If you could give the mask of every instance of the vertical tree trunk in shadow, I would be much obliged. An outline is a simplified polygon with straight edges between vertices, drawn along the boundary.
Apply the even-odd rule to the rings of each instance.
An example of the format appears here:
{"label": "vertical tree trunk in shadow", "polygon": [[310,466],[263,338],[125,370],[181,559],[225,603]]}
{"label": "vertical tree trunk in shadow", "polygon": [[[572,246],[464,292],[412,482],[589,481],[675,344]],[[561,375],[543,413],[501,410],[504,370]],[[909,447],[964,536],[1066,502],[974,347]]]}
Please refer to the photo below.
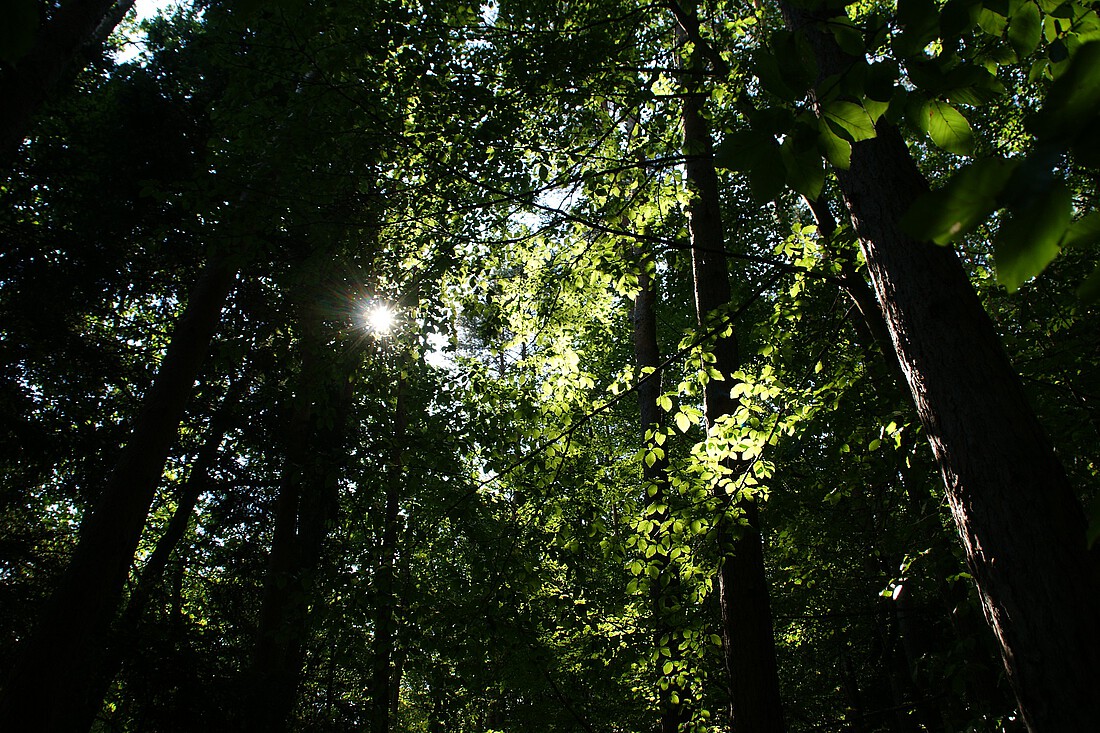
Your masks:
{"label": "vertical tree trunk in shadow", "polygon": [[14,731],[77,731],[89,708],[99,703],[97,682],[102,673],[110,630],[121,601],[135,552],[170,449],[177,437],[184,409],[235,280],[235,269],[224,259],[211,260],[191,295],[185,312],[175,326],[169,348],[118,461],[95,505],[82,521],[78,543],[55,592],[44,608],[37,628],[22,647],[0,697],[0,719]]}
{"label": "vertical tree trunk in shadow", "polygon": [[337,515],[339,471],[345,460],[345,447],[352,394],[345,357],[333,353],[324,338],[322,316],[312,305],[306,305],[300,318],[302,363],[290,421],[284,441],[286,453],[275,511],[275,525],[264,588],[257,642],[250,674],[249,698],[242,722],[246,729],[262,733],[275,733],[286,730],[296,704],[306,646],[310,637],[311,608],[317,605],[315,582],[325,539]]}
{"label": "vertical tree trunk in shadow", "polygon": [[[399,529],[400,496],[403,482],[404,455],[407,427],[406,398],[406,378],[402,372],[398,375],[394,414],[394,424],[389,473],[386,483],[385,508],[380,563],[376,571],[375,595],[377,604],[374,622],[374,637],[372,649],[373,663],[370,698],[371,717],[370,733],[388,733],[390,726],[390,713],[394,692],[392,688],[394,681],[393,661],[395,636],[395,562]],[[401,356],[399,369],[404,370],[408,356]]]}
{"label": "vertical tree trunk in shadow", "polygon": [[[953,249],[915,240],[900,227],[901,216],[929,188],[896,128],[880,120],[876,138],[853,144],[850,169],[836,171],[894,348],[944,480],[948,498],[987,619],[1000,642],[1003,661],[1025,723],[1033,731],[1089,730],[1100,717],[1100,696],[1095,694],[1100,672],[1100,640],[1096,620],[1100,611],[1100,573],[1085,544],[1085,516],[1062,466],[1027,399],[996,332]],[[815,16],[784,2],[782,8],[792,30],[806,34],[814,49],[822,78],[843,73],[858,61],[844,54],[824,27],[827,15]]]}
{"label": "vertical tree trunk in shadow", "polygon": [[[731,721],[733,733],[771,733],[785,731],[780,694],[770,601],[764,564],[758,507],[753,499],[734,496],[720,490],[716,495],[724,507],[717,523],[721,558],[718,576],[725,664],[729,679]],[[697,81],[689,81],[683,104],[683,144],[686,178],[691,197],[688,212],[697,318],[701,330],[715,327],[715,314],[729,305],[731,294],[725,252],[725,235],[722,221],[717,177],[713,162],[713,145]],[[736,337],[731,326],[727,335],[718,334],[713,344],[714,366],[726,379],[708,381],[705,390],[705,413],[708,430],[723,416],[734,414],[740,404],[731,397],[733,374],[740,367]],[[732,460],[727,463],[734,478],[748,468]],[[697,44],[688,69],[701,68]]]}

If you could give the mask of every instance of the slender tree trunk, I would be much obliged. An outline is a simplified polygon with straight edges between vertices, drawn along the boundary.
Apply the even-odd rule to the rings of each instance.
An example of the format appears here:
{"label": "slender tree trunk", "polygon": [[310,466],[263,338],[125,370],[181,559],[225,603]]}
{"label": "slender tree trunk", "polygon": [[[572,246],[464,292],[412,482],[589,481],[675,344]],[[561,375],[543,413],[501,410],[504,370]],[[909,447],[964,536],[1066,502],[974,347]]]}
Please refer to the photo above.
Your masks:
{"label": "slender tree trunk", "polygon": [[98,500],[82,522],[79,539],[69,563],[33,634],[23,645],[0,697],[0,717],[13,731],[76,731],[88,707],[95,705],[95,681],[102,672],[110,630],[117,611],[142,530],[161,477],[166,457],[176,438],[186,404],[235,279],[235,271],[221,258],[209,263],[174,331],[171,343],[128,441]]}
{"label": "slender tree trunk", "polygon": [[407,426],[406,401],[406,381],[404,376],[398,376],[390,473],[386,486],[384,521],[380,563],[376,573],[376,600],[370,704],[372,713],[370,727],[371,733],[388,733],[390,725],[390,712],[392,696],[394,643],[395,639],[395,562],[399,525],[399,510]]}
{"label": "slender tree trunk", "polygon": [[52,17],[37,32],[34,45],[24,57],[18,59],[0,74],[0,99],[4,100],[0,121],[0,178],[8,171],[37,111],[78,60],[86,46],[102,44],[133,4],[133,0],[67,0],[61,4]]}
{"label": "slender tree trunk", "polygon": [[259,733],[275,733],[286,730],[297,700],[306,645],[309,640],[310,609],[315,603],[315,578],[325,539],[337,514],[339,469],[343,460],[347,419],[352,395],[347,373],[339,358],[329,353],[322,337],[321,314],[311,306],[304,306],[301,342],[302,362],[290,425],[286,437],[286,454],[276,506],[275,525],[265,584],[258,636],[251,673],[251,697],[243,725]]}
{"label": "slender tree trunk", "polygon": [[[662,391],[660,351],[656,333],[656,306],[657,294],[648,270],[650,263],[647,258],[640,263],[639,278],[639,292],[633,303],[634,345],[638,384],[637,391],[640,414],[640,425],[647,454],[652,453],[657,456],[651,464],[643,462],[643,473],[647,519],[656,524],[648,539],[656,545],[656,551],[650,561],[657,569],[652,591],[654,639],[657,648],[667,647],[669,656],[658,656],[662,663],[666,659],[676,665],[681,659],[677,625],[675,621],[680,604],[679,580],[675,566],[669,556],[669,548],[661,542],[670,535],[659,527],[670,517],[669,502],[668,456],[665,448],[650,435],[664,430],[664,413],[657,404]],[[688,717],[684,705],[684,692],[674,679],[682,670],[676,668],[664,681],[659,692],[662,733],[676,733]]]}
{"label": "slender tree trunk", "polygon": [[[726,495],[723,491],[716,495],[726,505],[719,520],[719,538],[722,554],[718,577],[722,622],[723,652],[729,677],[732,730],[736,733],[768,733],[786,730],[783,718],[771,614],[757,504],[753,500]],[[687,182],[692,192],[688,211],[697,317],[701,328],[712,328],[716,312],[728,307],[731,295],[725,253],[725,236],[721,216],[718,183],[713,161],[713,142],[703,112],[703,97],[691,83],[683,104],[683,144]],[[727,336],[719,334],[714,343],[715,368],[725,376],[724,381],[710,380],[705,387],[705,413],[708,430],[723,416],[735,414],[739,402],[731,397],[733,374],[739,367],[737,340],[731,328]],[[746,467],[730,462],[734,477]]]}
{"label": "slender tree trunk", "polygon": [[[900,227],[901,216],[929,188],[896,128],[882,120],[876,138],[853,145],[850,169],[836,173],[854,224],[884,318],[945,483],[948,498],[987,619],[1001,644],[1003,661],[1025,723],[1031,731],[1086,731],[1100,721],[1100,695],[1095,694],[1100,672],[1098,571],[1086,548],[1084,514],[1060,462],[1033,411],[995,331],[953,249],[913,240]],[[843,72],[852,64],[817,19],[790,5],[783,6],[791,27],[806,33],[814,48],[822,78]]]}

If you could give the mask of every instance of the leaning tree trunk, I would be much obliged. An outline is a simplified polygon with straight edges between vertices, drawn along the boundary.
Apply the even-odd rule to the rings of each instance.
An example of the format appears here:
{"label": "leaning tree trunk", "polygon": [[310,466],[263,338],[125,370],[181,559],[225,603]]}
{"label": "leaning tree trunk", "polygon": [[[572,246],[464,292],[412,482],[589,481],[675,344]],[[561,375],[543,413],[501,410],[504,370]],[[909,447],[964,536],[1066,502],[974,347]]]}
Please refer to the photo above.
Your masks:
{"label": "leaning tree trunk", "polygon": [[215,259],[207,267],[174,331],[171,343],[120,458],[94,506],[82,522],[77,546],[59,583],[31,637],[23,644],[0,697],[0,718],[9,729],[23,731],[76,731],[87,708],[95,705],[96,681],[102,673],[109,636],[144,524],[162,474],[164,463],[177,435],[186,404],[235,279],[235,270],[223,259]]}
{"label": "leaning tree trunk", "polygon": [[[837,174],[890,335],[945,483],[947,495],[987,618],[1001,645],[1003,661],[1025,723],[1031,731],[1081,731],[1093,729],[1100,717],[1100,697],[1095,692],[1100,673],[1098,573],[1086,546],[1086,519],[1061,464],[1034,413],[995,331],[954,250],[913,239],[900,226],[901,215],[929,188],[896,128],[882,121],[876,137],[853,145],[850,169]],[[793,29],[806,33],[813,44],[822,78],[844,72],[853,62],[822,29],[824,21],[786,4],[783,9]]]}
{"label": "leaning tree trunk", "polygon": [[230,426],[232,412],[247,388],[249,381],[247,374],[232,383],[212,420],[202,445],[192,463],[189,474],[180,491],[172,517],[142,569],[120,617],[116,623],[112,641],[106,653],[104,662],[88,698],[89,705],[85,710],[83,719],[74,730],[85,731],[91,728],[112,683],[122,667],[134,652],[134,630],[140,622],[149,600],[160,584],[170,558],[187,532],[200,495],[209,487],[210,473],[214,466],[223,440]]}
{"label": "leaning tree trunk", "polygon": [[[716,496],[723,503],[717,531],[722,555],[718,573],[724,658],[729,679],[730,711],[733,733],[770,733],[785,730],[782,710],[768,586],[765,572],[758,506],[753,499],[727,495],[724,489],[717,489]],[[714,328],[716,313],[729,306],[731,296],[725,251],[725,241],[710,131],[703,114],[703,96],[691,82],[683,104],[683,143],[686,178],[691,196],[688,212],[697,318],[701,329]],[[726,378],[722,381],[710,380],[705,387],[705,416],[709,430],[721,417],[734,414],[740,405],[731,395],[734,373],[739,368],[736,337],[731,326],[727,336],[720,330],[713,341],[714,367]],[[732,459],[729,464],[734,476],[747,468]],[[691,55],[697,69],[699,48]]]}
{"label": "leaning tree trunk", "polygon": [[0,76],[0,99],[4,100],[0,121],[0,177],[9,170],[19,147],[27,134],[34,115],[77,60],[86,46],[103,43],[133,4],[133,0],[70,0],[62,3],[49,20],[36,34],[34,43],[26,55],[14,61]]}
{"label": "leaning tree trunk", "polygon": [[672,674],[667,676],[659,692],[661,723],[661,733],[677,733],[687,718],[683,689],[675,680],[680,673],[681,654],[676,621],[681,603],[679,577],[668,547],[661,540],[670,537],[670,531],[659,529],[670,517],[669,459],[664,446],[654,437],[665,428],[664,413],[657,404],[662,391],[660,351],[656,333],[656,290],[649,272],[653,261],[646,256],[639,264],[639,291],[634,300],[631,314],[634,327],[634,346],[640,423],[646,454],[654,455],[653,463],[643,462],[643,475],[645,491],[646,517],[654,526],[648,539],[657,549],[648,562],[657,570],[651,594],[654,640],[657,649],[667,648],[668,655],[658,654],[658,659],[671,661],[674,666]]}

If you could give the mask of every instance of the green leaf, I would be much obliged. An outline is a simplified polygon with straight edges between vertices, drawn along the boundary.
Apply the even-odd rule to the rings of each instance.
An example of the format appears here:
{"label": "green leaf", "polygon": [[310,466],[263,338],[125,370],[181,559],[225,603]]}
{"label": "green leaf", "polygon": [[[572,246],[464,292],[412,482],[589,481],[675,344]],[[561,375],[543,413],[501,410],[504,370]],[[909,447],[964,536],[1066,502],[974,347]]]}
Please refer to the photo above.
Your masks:
{"label": "green leaf", "polygon": [[1100,211],[1095,211],[1071,224],[1061,245],[1063,249],[1074,247],[1088,246],[1100,240]]}
{"label": "green leaf", "polygon": [[775,59],[777,70],[785,85],[799,97],[811,87],[818,74],[816,57],[805,33],[801,32],[792,33],[785,31],[779,31],[773,35],[770,45],[771,52]]}
{"label": "green leaf", "polygon": [[785,169],[778,144],[773,138],[771,144],[762,149],[759,157],[749,172],[749,181],[752,194],[756,202],[766,202],[774,200],[782,191],[786,182]]}
{"label": "green leaf", "polygon": [[781,72],[776,53],[769,47],[765,46],[754,54],[751,66],[753,72],[767,91],[785,101],[792,102],[798,101],[802,97],[805,90],[793,89],[786,82]]}
{"label": "green leaf", "polygon": [[775,140],[770,136],[753,129],[734,132],[726,135],[715,151],[714,160],[715,167],[735,171],[750,171],[759,157],[760,147],[775,144]]}
{"label": "green leaf", "polygon": [[868,65],[864,82],[864,89],[867,97],[873,100],[888,102],[893,98],[894,92],[900,73],[897,63],[889,60],[885,60]]}
{"label": "green leaf", "polygon": [[1025,282],[1041,273],[1060,251],[1060,244],[1070,223],[1073,209],[1071,192],[1065,184],[1058,182],[1036,200],[1015,212],[1011,217],[1002,223],[994,241],[994,255],[998,282],[1013,293]]}
{"label": "green leaf", "polygon": [[947,151],[961,155],[969,155],[972,151],[974,141],[972,128],[964,116],[954,107],[948,103],[938,100],[930,100],[921,107],[917,122],[918,128],[928,134],[935,144]]}
{"label": "green leaf", "polygon": [[902,218],[901,223],[904,230],[916,239],[927,240],[943,245],[955,240],[971,231],[988,217],[997,207],[997,197],[1009,181],[1020,162],[994,158],[979,161],[963,168],[944,186],[917,199]]}
{"label": "green leaf", "polygon": [[[1098,268],[1079,285],[1077,290],[1077,294],[1080,299],[1087,304],[1092,304],[1100,300],[1100,268]],[[1099,522],[1095,530],[1100,531],[1100,524]],[[1096,502],[1100,506],[1100,499]]]}
{"label": "green leaf", "polygon": [[1008,22],[1004,16],[987,8],[983,8],[978,14],[977,23],[986,34],[1000,38],[1007,26]]}
{"label": "green leaf", "polygon": [[918,54],[939,35],[939,7],[931,0],[899,0],[897,4],[897,18],[902,28],[902,33],[894,39],[893,45],[897,53],[904,57]]}
{"label": "green leaf", "polygon": [[1026,2],[1011,15],[1008,31],[1008,41],[1021,60],[1035,51],[1041,39],[1042,31],[1042,23],[1039,8],[1034,2]]}
{"label": "green leaf", "polygon": [[804,136],[789,135],[780,148],[786,170],[786,182],[792,189],[812,200],[816,199],[823,189],[825,178],[825,169],[821,154],[816,145],[816,140],[811,139],[808,145]]}
{"label": "green leaf", "polygon": [[770,201],[780,194],[785,182],[785,169],[778,142],[770,133],[750,129],[729,134],[718,147],[714,158],[716,167],[747,172],[753,197],[760,202]]}
{"label": "green leaf", "polygon": [[846,53],[854,57],[861,57],[867,52],[862,32],[852,22],[846,15],[838,15],[825,22],[828,30],[834,37],[839,47]]}
{"label": "green leaf", "polygon": [[850,168],[851,144],[834,133],[831,128],[825,120],[821,120],[818,138],[818,143],[827,160],[834,166],[842,170],[846,170]]}
{"label": "green leaf", "polygon": [[675,416],[676,425],[681,432],[686,433],[691,426],[691,420],[684,412],[678,412]]}
{"label": "green leaf", "polygon": [[824,117],[850,135],[853,142],[857,142],[873,138],[876,134],[873,120],[863,107],[855,103],[843,101],[834,101],[826,104],[823,109]]}
{"label": "green leaf", "polygon": [[944,6],[940,18],[940,27],[942,35],[946,38],[957,38],[970,30],[976,22],[981,8],[981,3],[977,0],[949,0]]}
{"label": "green leaf", "polygon": [[1100,40],[1080,46],[1069,62],[1068,67],[1051,87],[1041,110],[1029,122],[1028,127],[1040,140],[1068,143],[1080,134],[1095,125],[1100,109]]}

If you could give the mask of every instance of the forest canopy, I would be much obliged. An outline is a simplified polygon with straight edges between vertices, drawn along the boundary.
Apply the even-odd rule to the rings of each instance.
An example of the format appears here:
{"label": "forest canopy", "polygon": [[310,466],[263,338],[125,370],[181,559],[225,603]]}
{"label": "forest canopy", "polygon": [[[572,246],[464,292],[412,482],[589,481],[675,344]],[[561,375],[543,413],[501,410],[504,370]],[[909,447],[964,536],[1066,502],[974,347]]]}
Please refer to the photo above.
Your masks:
{"label": "forest canopy", "polygon": [[1093,0],[706,0],[465,3],[461,0],[194,0],[139,20],[129,0],[12,0],[0,22],[0,549],[0,721],[18,731],[368,731],[372,733],[1086,731],[1100,726],[1100,317],[1100,21]]}

